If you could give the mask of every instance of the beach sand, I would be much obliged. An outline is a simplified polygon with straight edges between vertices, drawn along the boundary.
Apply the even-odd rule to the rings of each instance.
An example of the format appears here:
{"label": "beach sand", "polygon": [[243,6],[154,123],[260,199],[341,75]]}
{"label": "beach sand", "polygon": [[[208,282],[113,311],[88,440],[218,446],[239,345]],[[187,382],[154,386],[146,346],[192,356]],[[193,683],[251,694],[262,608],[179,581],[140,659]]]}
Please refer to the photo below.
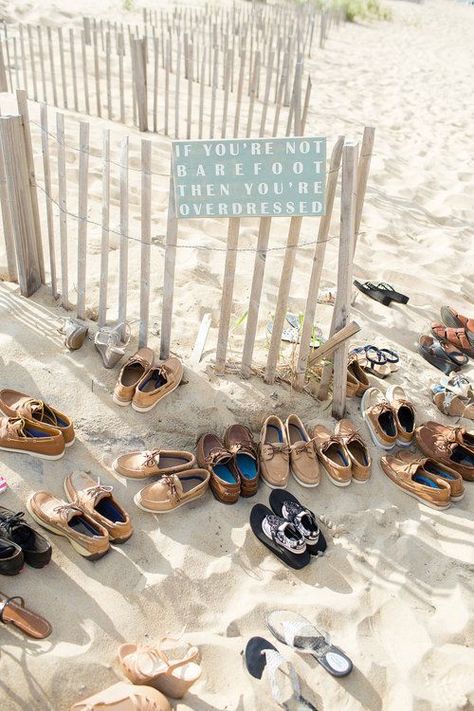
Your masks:
{"label": "beach sand", "polygon": [[[59,711],[121,678],[116,659],[117,645],[127,641],[152,642],[167,632],[180,633],[203,650],[203,677],[183,699],[172,704],[179,711],[272,711],[267,687],[248,676],[240,656],[250,635],[268,636],[264,617],[271,609],[290,608],[310,618],[353,658],[355,669],[347,679],[332,679],[317,663],[284,650],[302,678],[304,691],[318,709],[326,711],[450,711],[474,708],[474,605],[472,587],[474,564],[474,484],[467,483],[465,499],[445,512],[435,512],[403,494],[385,477],[354,400],[348,400],[348,413],[361,428],[376,463],[369,484],[337,490],[324,474],[319,488],[307,491],[291,480],[289,488],[320,516],[329,543],[327,553],[299,574],[284,568],[254,537],[247,522],[252,503],[267,501],[270,489],[262,485],[256,497],[226,508],[210,496],[167,516],[156,517],[137,510],[132,500],[140,485],[112,474],[113,457],[134,447],[192,448],[200,432],[219,431],[235,421],[249,425],[257,435],[264,417],[272,411],[283,418],[294,411],[310,426],[322,421],[331,427],[330,407],[280,385],[265,385],[260,379],[218,378],[212,373],[224,254],[185,249],[180,253],[175,308],[173,349],[187,363],[203,312],[212,311],[213,325],[203,361],[196,370],[186,369],[184,385],[147,416],[114,406],[110,397],[119,370],[105,371],[91,341],[76,353],[67,353],[55,328],[63,314],[45,287],[30,300],[19,297],[17,285],[0,283],[0,384],[39,396],[73,416],[78,439],[62,460],[50,463],[19,455],[1,453],[1,471],[11,485],[0,504],[19,511],[32,491],[44,488],[62,497],[64,477],[73,470],[86,470],[110,485],[133,517],[135,536],[94,564],[79,557],[65,540],[52,535],[53,561],[43,570],[26,569],[16,578],[0,578],[2,593],[24,596],[27,604],[50,620],[55,632],[43,642],[28,640],[8,627],[0,628],[0,704],[3,711]],[[408,305],[387,308],[358,294],[352,314],[363,330],[353,342],[392,347],[401,353],[401,368],[389,381],[402,384],[416,405],[418,422],[434,419],[454,425],[433,406],[428,388],[440,375],[415,352],[418,333],[428,331],[444,303],[474,315],[474,204],[472,51],[474,8],[438,0],[420,5],[392,1],[393,22],[350,24],[331,34],[324,50],[307,63],[314,82],[308,134],[360,136],[363,125],[376,126],[376,142],[354,272],[359,279],[386,280],[411,297]],[[1,2],[2,13],[15,20],[78,23],[94,4],[77,1],[74,10],[63,0],[37,7],[24,3]],[[225,245],[225,225],[216,221],[197,220],[182,226],[182,238],[216,247]],[[299,251],[289,307],[296,313],[304,308],[312,248]],[[260,323],[261,337],[275,301],[282,255],[277,251],[269,258]],[[253,255],[238,257],[233,322],[247,309]],[[167,181],[164,175],[153,196],[153,231],[160,236],[164,232]],[[159,319],[162,263],[160,251],[154,273],[151,323]],[[322,285],[335,283],[337,251],[335,240],[328,245]],[[100,174],[93,173],[90,184],[91,210],[100,205]],[[255,222],[244,221],[241,247],[255,244]],[[244,327],[233,329],[230,355],[238,360]],[[285,244],[287,224],[283,219],[272,230],[272,244]],[[130,273],[138,288],[138,247],[131,246]],[[327,331],[332,307],[318,307],[317,320]],[[314,222],[304,219],[301,241],[314,241]],[[167,142],[155,136],[156,152],[166,160]],[[97,259],[92,259],[88,276],[98,286]],[[131,129],[109,124],[117,134],[136,133]],[[153,334],[149,344],[158,351],[159,338]],[[100,236],[90,231],[92,249]],[[331,235],[338,235],[336,214]],[[104,2],[104,12],[118,6]],[[95,132],[103,125],[92,118]],[[472,363],[465,373],[474,377]],[[117,210],[116,189],[111,200]]]}

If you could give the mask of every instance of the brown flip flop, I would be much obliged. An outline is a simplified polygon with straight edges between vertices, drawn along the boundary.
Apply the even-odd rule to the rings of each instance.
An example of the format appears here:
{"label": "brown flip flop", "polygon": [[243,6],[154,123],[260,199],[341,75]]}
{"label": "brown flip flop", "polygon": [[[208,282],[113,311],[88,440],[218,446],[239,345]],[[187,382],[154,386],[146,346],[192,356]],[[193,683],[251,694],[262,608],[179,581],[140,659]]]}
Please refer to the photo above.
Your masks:
{"label": "brown flip flop", "polygon": [[50,624],[46,619],[26,608],[24,600],[21,596],[16,596],[8,597],[0,592],[0,621],[6,624],[12,624],[30,637],[38,639],[43,639],[49,636],[52,632],[52,628]]}

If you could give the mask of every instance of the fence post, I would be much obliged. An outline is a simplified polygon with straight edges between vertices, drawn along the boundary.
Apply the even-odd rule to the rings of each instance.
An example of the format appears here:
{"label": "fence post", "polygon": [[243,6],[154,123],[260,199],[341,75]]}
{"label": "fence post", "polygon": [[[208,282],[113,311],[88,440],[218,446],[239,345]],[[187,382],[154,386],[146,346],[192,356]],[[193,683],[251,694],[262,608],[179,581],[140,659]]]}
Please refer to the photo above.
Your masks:
{"label": "fence post", "polygon": [[144,39],[133,39],[131,43],[132,57],[132,67],[133,83],[138,116],[138,125],[140,131],[148,131],[148,112],[147,89],[146,56],[146,45]]}
{"label": "fence post", "polygon": [[8,92],[8,87],[5,66],[2,46],[2,42],[0,39],[0,92]]}
{"label": "fence post", "polygon": [[16,248],[19,282],[21,295],[30,296],[38,290],[41,285],[41,276],[40,265],[37,248],[32,200],[28,175],[28,168],[23,130],[20,116],[5,116],[0,118],[0,138],[5,164],[5,168],[13,231]]}

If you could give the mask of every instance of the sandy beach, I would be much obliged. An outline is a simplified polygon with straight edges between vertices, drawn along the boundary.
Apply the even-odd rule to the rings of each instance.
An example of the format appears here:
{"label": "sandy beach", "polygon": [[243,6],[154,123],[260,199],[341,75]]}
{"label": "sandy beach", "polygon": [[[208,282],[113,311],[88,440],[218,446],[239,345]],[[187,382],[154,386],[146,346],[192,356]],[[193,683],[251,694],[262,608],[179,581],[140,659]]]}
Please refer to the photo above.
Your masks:
{"label": "sandy beach", "polygon": [[[257,436],[264,418],[272,412],[283,418],[295,411],[309,427],[321,422],[333,427],[330,402],[322,403],[283,384],[267,385],[259,378],[217,377],[213,371],[225,251],[182,250],[179,255],[172,350],[188,364],[201,316],[210,310],[213,321],[202,363],[186,370],[182,386],[147,416],[114,405],[111,396],[120,366],[105,371],[91,339],[78,352],[67,352],[55,328],[64,314],[45,286],[29,300],[20,296],[18,285],[0,281],[0,385],[38,396],[72,416],[78,439],[62,460],[51,462],[1,452],[1,471],[10,485],[0,505],[22,511],[29,493],[44,488],[62,497],[64,476],[82,469],[114,487],[115,494],[132,516],[134,537],[94,564],[78,556],[66,540],[51,535],[54,559],[43,571],[26,567],[19,576],[0,579],[3,594],[24,596],[27,604],[50,620],[54,633],[45,641],[32,641],[5,625],[0,628],[0,705],[3,711],[66,711],[72,703],[121,679],[115,651],[123,642],[152,641],[167,633],[179,633],[202,650],[203,676],[183,699],[172,703],[176,711],[273,711],[266,687],[249,676],[240,657],[249,636],[268,636],[264,618],[271,609],[287,608],[302,613],[326,632],[354,661],[354,672],[343,680],[334,679],[315,662],[284,649],[302,679],[306,695],[320,711],[447,711],[474,709],[474,483],[466,482],[466,497],[445,512],[434,511],[401,493],[379,467],[380,452],[370,441],[356,399],[348,399],[348,414],[362,430],[375,464],[368,485],[336,489],[324,474],[319,488],[303,490],[292,478],[288,487],[319,515],[329,544],[326,554],[298,574],[282,566],[254,537],[248,523],[252,503],[268,501],[269,489],[262,484],[255,498],[224,507],[208,493],[204,499],[161,518],[138,510],[132,500],[140,485],[115,474],[110,466],[116,456],[131,449],[160,447],[193,450],[197,437],[206,430],[221,433],[234,421],[248,425]],[[325,49],[306,62],[314,83],[307,133],[328,136],[331,146],[338,135],[360,137],[364,126],[376,127],[375,147],[355,262],[355,276],[361,280],[386,281],[411,297],[408,305],[386,307],[358,293],[352,315],[362,328],[353,344],[372,343],[399,351],[402,367],[389,380],[402,385],[416,406],[418,423],[431,420],[473,428],[471,421],[444,417],[431,401],[430,385],[441,375],[415,352],[418,335],[428,331],[446,303],[474,318],[474,139],[472,73],[474,8],[445,0],[430,0],[423,4],[387,1],[393,21],[346,24],[330,34]],[[159,321],[163,265],[161,245],[166,225],[168,140],[150,135],[163,176],[154,182],[152,228],[157,240],[152,254],[151,323]],[[81,23],[82,15],[97,10],[92,2],[44,2],[41,8],[28,3],[0,1],[0,14],[11,21]],[[230,357],[240,357],[245,329],[236,324],[248,306],[253,254],[241,253],[237,261]],[[283,254],[277,250],[269,255],[260,316],[258,353],[265,355],[265,326],[274,304]],[[180,241],[223,248],[227,236],[222,222],[198,219],[180,225]],[[296,313],[304,310],[312,246],[298,251],[289,306]],[[335,285],[338,245],[329,242],[322,278],[323,287]],[[130,274],[138,296],[131,300],[131,319],[138,314],[139,249],[130,245]],[[90,217],[100,210],[100,174],[96,168],[90,174]],[[239,247],[254,247],[257,221],[244,220]],[[91,119],[93,133],[106,124],[118,135],[140,135],[132,128]],[[284,245],[289,221],[282,219],[272,230],[272,244]],[[317,322],[327,334],[333,309],[318,305]],[[98,259],[90,259],[88,277],[94,294],[99,285]],[[301,243],[315,240],[315,220],[303,220]],[[91,254],[98,253],[100,231],[89,233]],[[119,2],[100,4],[105,18],[118,11]],[[117,213],[117,184],[112,185],[112,209]],[[2,94],[0,106],[4,114],[12,101]],[[159,351],[159,335],[154,334],[148,344]],[[335,214],[330,236],[337,236],[338,218]],[[472,360],[463,372],[474,380]],[[138,340],[135,326],[130,355]],[[0,249],[0,272],[6,262]]]}

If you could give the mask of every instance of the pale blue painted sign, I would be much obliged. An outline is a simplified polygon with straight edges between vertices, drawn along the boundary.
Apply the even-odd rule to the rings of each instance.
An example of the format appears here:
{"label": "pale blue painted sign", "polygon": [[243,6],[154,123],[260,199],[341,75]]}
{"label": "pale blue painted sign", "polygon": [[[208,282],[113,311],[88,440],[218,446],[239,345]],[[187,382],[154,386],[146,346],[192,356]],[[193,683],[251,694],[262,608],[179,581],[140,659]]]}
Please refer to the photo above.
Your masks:
{"label": "pale blue painted sign", "polygon": [[326,161],[326,139],[322,137],[273,138],[179,141],[174,141],[172,145],[172,164],[177,218],[187,219],[200,217],[293,216],[318,216],[324,214]]}

